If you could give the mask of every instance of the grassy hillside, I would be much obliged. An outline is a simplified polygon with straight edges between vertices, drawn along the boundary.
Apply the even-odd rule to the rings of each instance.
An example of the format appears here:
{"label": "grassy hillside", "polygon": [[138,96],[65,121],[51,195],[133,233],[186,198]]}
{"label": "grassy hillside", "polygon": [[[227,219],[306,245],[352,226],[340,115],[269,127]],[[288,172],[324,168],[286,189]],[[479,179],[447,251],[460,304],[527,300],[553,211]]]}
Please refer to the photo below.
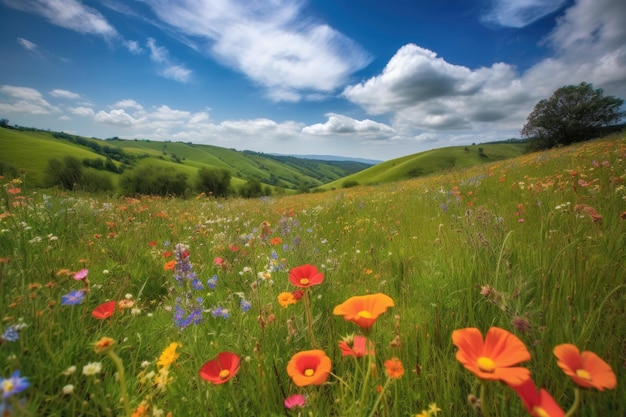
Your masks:
{"label": "grassy hillside", "polygon": [[[242,152],[215,146],[176,142],[158,142],[146,140],[102,140],[52,132],[0,128],[0,161],[10,164],[25,174],[36,185],[41,185],[49,158],[61,159],[68,155],[80,159],[88,159],[112,157],[117,165],[123,163],[130,168],[149,163],[172,166],[192,178],[200,168],[204,167],[230,170],[234,185],[242,183],[248,179],[253,178],[275,187],[291,189],[313,188],[369,167],[369,165],[357,162],[341,161],[297,160],[292,157],[271,156],[247,151]],[[115,184],[118,180],[119,174],[109,173]]]}
{"label": "grassy hillside", "polygon": [[464,168],[488,162],[493,162],[518,156],[524,153],[526,144],[521,143],[497,143],[466,146],[450,147],[435,149],[383,162],[374,166],[327,184],[322,188],[326,189],[335,188],[340,188],[347,182],[362,184],[378,184],[418,177],[457,168]]}

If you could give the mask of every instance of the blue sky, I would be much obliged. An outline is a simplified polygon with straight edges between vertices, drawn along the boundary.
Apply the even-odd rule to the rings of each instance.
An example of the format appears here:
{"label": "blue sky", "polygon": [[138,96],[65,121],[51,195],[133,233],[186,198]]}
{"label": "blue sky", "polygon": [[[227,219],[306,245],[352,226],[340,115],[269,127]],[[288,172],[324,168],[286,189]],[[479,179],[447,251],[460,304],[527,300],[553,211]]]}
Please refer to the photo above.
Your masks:
{"label": "blue sky", "polygon": [[609,95],[626,98],[626,2],[620,0],[89,0],[0,0],[0,116],[16,124],[103,138],[113,137],[192,142],[267,153],[337,155],[386,160],[438,147],[472,144],[517,137],[534,105],[563,85],[589,82]]}

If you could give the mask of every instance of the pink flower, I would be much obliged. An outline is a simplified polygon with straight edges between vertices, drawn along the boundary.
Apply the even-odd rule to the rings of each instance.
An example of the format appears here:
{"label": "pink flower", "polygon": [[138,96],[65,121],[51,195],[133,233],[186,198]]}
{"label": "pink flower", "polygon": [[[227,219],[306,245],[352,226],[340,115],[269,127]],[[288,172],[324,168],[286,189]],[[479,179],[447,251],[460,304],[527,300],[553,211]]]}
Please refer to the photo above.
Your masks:
{"label": "pink flower", "polygon": [[81,269],[76,274],[75,273],[73,278],[76,280],[80,281],[84,280],[87,277],[88,273],[88,269]]}
{"label": "pink flower", "polygon": [[224,259],[220,257],[216,257],[213,262],[214,262],[214,265],[219,266],[220,266],[224,263]]}
{"label": "pink flower", "polygon": [[290,409],[292,409],[296,407],[302,407],[305,405],[306,401],[303,395],[299,394],[295,394],[289,397],[288,397],[284,400],[284,404],[285,408]]}

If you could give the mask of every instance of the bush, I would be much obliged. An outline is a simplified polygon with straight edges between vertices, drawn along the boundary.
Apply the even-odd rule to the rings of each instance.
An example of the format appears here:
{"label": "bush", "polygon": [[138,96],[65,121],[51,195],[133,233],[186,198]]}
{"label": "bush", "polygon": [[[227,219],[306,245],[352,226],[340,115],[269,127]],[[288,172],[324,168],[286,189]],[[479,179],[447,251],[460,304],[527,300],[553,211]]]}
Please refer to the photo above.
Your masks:
{"label": "bush", "polygon": [[359,185],[361,184],[357,181],[353,180],[347,180],[343,182],[342,187],[345,188],[349,188],[354,187]]}
{"label": "bush", "polygon": [[84,191],[95,193],[100,192],[109,192],[113,191],[113,184],[110,176],[106,174],[92,171],[85,171],[83,175],[82,180],[80,184],[80,189]]}
{"label": "bush", "polygon": [[170,167],[166,167],[147,165],[130,171],[126,171],[120,180],[120,187],[123,194],[128,196],[135,195],[155,195],[166,196],[171,195],[184,196],[188,188],[187,179],[187,175]]}
{"label": "bush", "polygon": [[67,190],[73,190],[83,181],[83,167],[81,161],[74,157],[65,156],[62,161],[56,158],[50,159],[45,170],[44,184],[48,187],[57,186]]}
{"label": "bush", "polygon": [[230,187],[231,175],[229,171],[225,169],[212,169],[204,167],[198,171],[198,176],[196,184],[196,187],[199,192],[203,192],[208,195],[210,194],[217,197],[222,197],[226,196],[230,193],[231,189]]}

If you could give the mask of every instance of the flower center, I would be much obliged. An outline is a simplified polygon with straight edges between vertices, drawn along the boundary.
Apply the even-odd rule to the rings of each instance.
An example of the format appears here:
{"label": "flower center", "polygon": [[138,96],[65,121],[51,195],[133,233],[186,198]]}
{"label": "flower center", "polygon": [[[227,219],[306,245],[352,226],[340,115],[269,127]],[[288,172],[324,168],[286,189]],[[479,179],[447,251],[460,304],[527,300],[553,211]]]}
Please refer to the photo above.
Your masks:
{"label": "flower center", "polygon": [[301,278],[299,282],[300,282],[300,284],[304,285],[308,285],[309,283],[309,279],[307,278]]}
{"label": "flower center", "polygon": [[372,318],[372,314],[368,311],[367,310],[363,310],[358,312],[357,317],[362,318]]}
{"label": "flower center", "polygon": [[3,380],[1,387],[4,392],[4,393],[8,393],[12,391],[14,387],[14,386],[11,380],[5,380],[4,382]]}
{"label": "flower center", "polygon": [[534,406],[533,409],[533,414],[538,417],[549,417],[549,414],[543,408],[538,406]]}
{"label": "flower center", "polygon": [[219,376],[221,379],[225,379],[230,375],[230,371],[228,369],[224,369],[219,372]]}
{"label": "flower center", "polygon": [[484,372],[490,373],[494,372],[496,367],[494,361],[491,359],[487,357],[479,357],[477,360],[477,364],[480,370]]}
{"label": "flower center", "polygon": [[581,378],[586,380],[589,381],[591,380],[591,376],[590,376],[589,372],[584,369],[579,369],[576,371],[576,375]]}
{"label": "flower center", "polygon": [[305,376],[310,377],[314,375],[315,371],[313,369],[309,368],[305,370],[304,373]]}

